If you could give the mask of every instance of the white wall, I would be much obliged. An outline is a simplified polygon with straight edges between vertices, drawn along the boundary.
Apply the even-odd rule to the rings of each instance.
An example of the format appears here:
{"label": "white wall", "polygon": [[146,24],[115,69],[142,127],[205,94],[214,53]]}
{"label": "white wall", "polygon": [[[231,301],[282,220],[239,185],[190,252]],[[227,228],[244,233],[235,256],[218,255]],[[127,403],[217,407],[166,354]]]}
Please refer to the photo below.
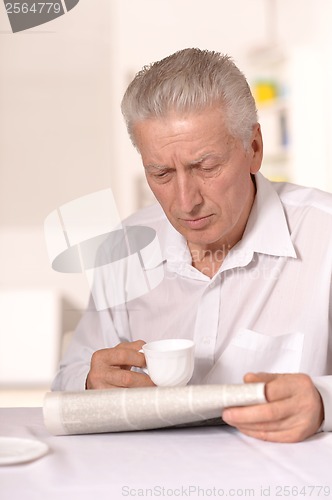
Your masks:
{"label": "white wall", "polygon": [[[57,207],[80,196],[111,186],[121,215],[125,217],[137,207],[137,178],[141,176],[142,168],[137,154],[129,143],[119,108],[122,95],[133,74],[145,64],[161,58],[178,49],[190,46],[217,50],[231,54],[245,73],[250,72],[248,52],[269,42],[271,30],[267,17],[268,0],[127,0],[80,0],[79,4],[67,14],[48,24],[22,33],[11,34],[5,10],[0,5],[0,109],[0,289],[48,288],[66,297],[64,328],[68,329],[75,323],[78,313],[85,305],[89,289],[82,275],[60,275],[50,269],[43,238],[43,222],[46,216]],[[317,80],[317,97],[322,87],[331,88],[332,78],[331,1],[325,0],[277,0],[274,28],[277,41],[290,53],[307,46],[321,55],[321,74],[325,84]],[[323,114],[324,125],[323,156],[326,163],[322,179],[328,189],[332,189],[331,159],[332,105],[329,91],[326,96],[326,108]],[[305,180],[310,181],[315,165]],[[320,136],[317,144],[323,144]]]}
{"label": "white wall", "polygon": [[[125,216],[137,208],[137,195],[135,182],[129,183],[128,179],[134,180],[141,175],[140,158],[130,147],[119,109],[121,98],[131,76],[145,64],[161,58],[181,48],[195,46],[229,53],[244,72],[249,75],[253,72],[248,56],[253,50],[264,47],[268,43],[278,43],[285,55],[292,59],[297,52],[305,49],[316,51],[320,57],[313,71],[308,70],[312,76],[310,90],[315,92],[315,75],[317,87],[321,87],[326,79],[327,69],[326,65],[327,47],[331,47],[331,33],[328,20],[332,20],[331,6],[328,0],[290,0],[235,0],[231,2],[224,0],[206,0],[203,7],[201,1],[183,0],[142,0],[135,2],[128,0],[113,2],[111,14],[113,23],[112,38],[113,46],[117,48],[112,61],[114,67],[114,113],[113,118],[118,127],[118,141],[114,146],[113,153],[118,167],[113,178],[116,191],[123,194],[119,198],[120,213]],[[321,160],[328,161],[324,151],[315,151],[312,145],[312,156],[316,154],[319,165],[318,171],[306,169],[300,153],[293,169],[291,179],[296,182],[315,185],[322,188],[332,189],[332,182],[325,163],[321,165]],[[312,129],[318,134],[326,134],[323,127],[318,129],[312,123],[305,131],[303,117],[309,122],[310,118],[302,109],[297,115],[297,125],[303,126],[296,136],[298,148],[308,145],[307,138]],[[330,115],[324,101],[325,96],[318,90],[314,99],[320,98],[322,104],[317,111],[314,101],[312,107],[315,112],[314,119],[322,115],[325,121]],[[295,76],[296,85],[301,89],[305,81],[309,84],[306,74],[306,68],[302,66]],[[327,138],[317,137],[317,149],[322,143],[325,149],[328,142]],[[299,103],[303,107],[303,97]],[[309,102],[306,96],[304,102]]]}
{"label": "white wall", "polygon": [[[110,186],[112,174],[112,159],[110,138],[115,137],[111,127],[111,96],[112,92],[110,28],[111,24],[109,0],[98,0],[98,7],[92,0],[81,0],[78,6],[63,17],[29,31],[12,34],[3,3],[0,7],[0,70],[1,74],[0,95],[0,291],[41,290],[53,290],[55,303],[60,300],[63,305],[63,317],[59,318],[58,334],[74,327],[81,310],[85,307],[89,291],[84,276],[58,274],[51,269],[46,250],[43,231],[44,218],[59,205],[83,195]],[[38,346],[34,343],[27,344],[26,338],[35,338],[32,318],[23,318],[23,312],[14,308],[9,315],[0,310],[0,350],[16,364],[20,358],[16,355],[14,342],[6,342],[6,337],[17,324],[16,317],[21,315],[21,329],[22,343],[16,343],[17,351],[25,350],[25,358],[32,364],[41,364]],[[50,316],[50,323],[43,335],[47,336],[56,335],[53,323],[55,319]]]}

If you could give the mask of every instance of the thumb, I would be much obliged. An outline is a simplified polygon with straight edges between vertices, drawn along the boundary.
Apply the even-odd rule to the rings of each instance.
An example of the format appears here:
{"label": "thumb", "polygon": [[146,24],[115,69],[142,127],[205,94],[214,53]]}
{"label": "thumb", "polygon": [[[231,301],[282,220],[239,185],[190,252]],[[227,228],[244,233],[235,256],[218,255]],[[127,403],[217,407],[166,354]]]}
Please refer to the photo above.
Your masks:
{"label": "thumb", "polygon": [[247,383],[257,383],[262,382],[266,383],[276,378],[276,374],[270,373],[261,372],[257,373],[253,373],[249,372],[250,373],[245,374],[243,378],[244,382]]}

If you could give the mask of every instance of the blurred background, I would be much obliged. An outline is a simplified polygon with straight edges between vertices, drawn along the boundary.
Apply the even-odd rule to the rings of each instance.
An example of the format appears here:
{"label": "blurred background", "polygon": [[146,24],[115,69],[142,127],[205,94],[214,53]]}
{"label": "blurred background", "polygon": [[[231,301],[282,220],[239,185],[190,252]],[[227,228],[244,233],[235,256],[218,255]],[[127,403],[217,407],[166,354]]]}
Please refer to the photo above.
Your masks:
{"label": "blurred background", "polygon": [[13,34],[3,4],[0,5],[0,365],[0,406],[19,406],[40,405],[54,375],[62,350],[88,302],[89,287],[83,274],[61,274],[52,270],[46,250],[43,225],[47,215],[58,207],[79,197],[111,187],[120,216],[124,217],[153,200],[146,186],[139,157],[130,144],[120,112],[120,101],[126,87],[136,72],[144,65],[185,47],[196,47],[229,53],[246,75],[257,100],[265,145],[264,173],[271,179],[283,179],[332,191],[332,5],[330,0],[172,0],[80,0],[77,6],[65,15],[39,27]]}

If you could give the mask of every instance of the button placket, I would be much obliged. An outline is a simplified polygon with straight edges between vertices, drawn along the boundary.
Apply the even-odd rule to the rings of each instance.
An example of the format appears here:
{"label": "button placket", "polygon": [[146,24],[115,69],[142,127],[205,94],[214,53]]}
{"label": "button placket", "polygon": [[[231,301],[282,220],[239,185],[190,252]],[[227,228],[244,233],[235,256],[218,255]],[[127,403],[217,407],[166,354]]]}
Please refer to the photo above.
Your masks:
{"label": "button placket", "polygon": [[194,336],[195,346],[195,370],[192,383],[198,383],[213,366],[218,329],[220,312],[220,296],[221,280],[219,274],[205,289],[200,301],[197,313]]}

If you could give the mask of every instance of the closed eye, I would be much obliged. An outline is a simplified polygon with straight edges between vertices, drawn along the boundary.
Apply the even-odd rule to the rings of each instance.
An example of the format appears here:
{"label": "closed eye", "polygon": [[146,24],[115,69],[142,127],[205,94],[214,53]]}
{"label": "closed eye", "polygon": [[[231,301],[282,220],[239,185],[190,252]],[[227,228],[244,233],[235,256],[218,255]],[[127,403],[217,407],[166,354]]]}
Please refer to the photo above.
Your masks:
{"label": "closed eye", "polygon": [[214,176],[218,174],[222,168],[222,164],[218,163],[219,164],[215,164],[208,166],[196,165],[198,166],[194,167],[196,172],[201,175],[205,177]]}
{"label": "closed eye", "polygon": [[149,167],[145,167],[146,175],[151,179],[152,179],[156,182],[161,182],[159,183],[165,182],[169,180],[172,174],[173,170],[166,168],[162,168],[154,167],[147,166]]}
{"label": "closed eye", "polygon": [[212,154],[207,155],[193,164],[193,169],[199,174],[205,177],[214,176],[218,175],[222,169],[227,163],[229,158],[229,151],[222,155]]}

